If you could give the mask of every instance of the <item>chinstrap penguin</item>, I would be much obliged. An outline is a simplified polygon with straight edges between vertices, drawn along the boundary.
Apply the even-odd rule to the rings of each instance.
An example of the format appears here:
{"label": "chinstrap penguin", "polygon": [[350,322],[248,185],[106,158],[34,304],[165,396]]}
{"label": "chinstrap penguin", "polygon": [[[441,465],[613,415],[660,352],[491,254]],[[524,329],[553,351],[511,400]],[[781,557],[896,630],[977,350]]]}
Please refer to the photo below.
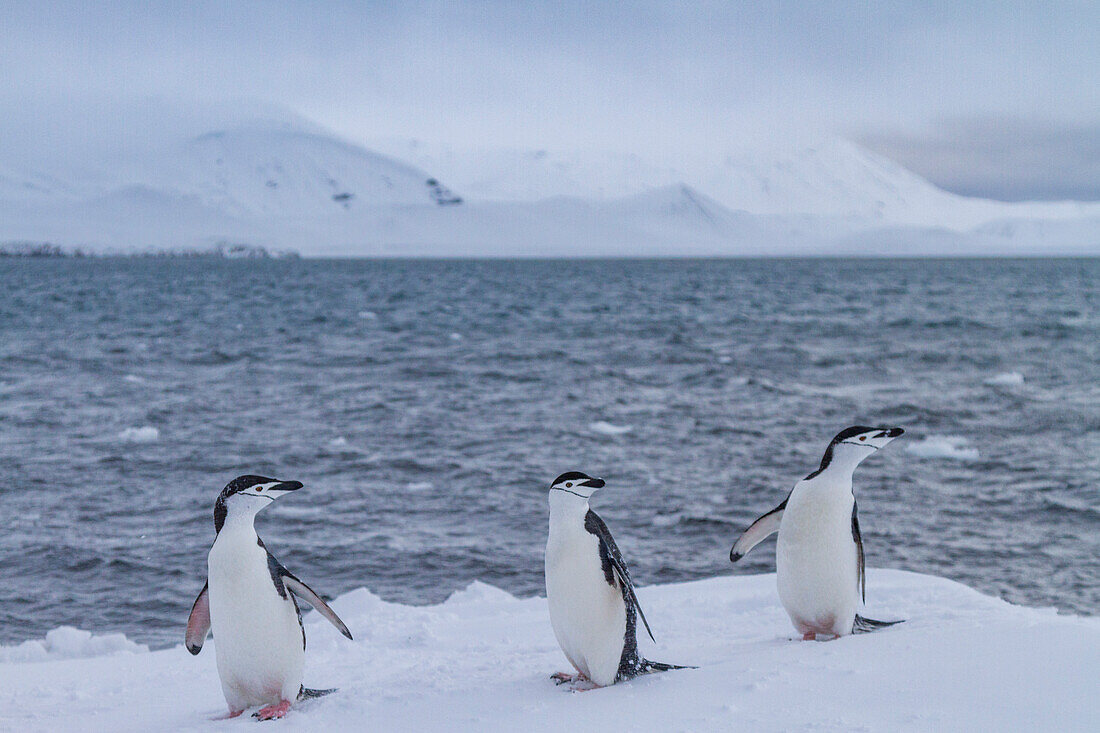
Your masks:
{"label": "chinstrap penguin", "polygon": [[237,717],[248,707],[264,705],[254,716],[262,720],[283,717],[295,700],[326,694],[334,690],[312,690],[302,687],[305,641],[300,609],[293,595],[303,598],[350,640],[353,636],[336,614],[314,591],[292,574],[268,551],[254,529],[255,515],[277,498],[302,487],[299,481],[284,482],[260,476],[246,475],[232,480],[223,490],[215,503],[214,518],[216,537],[208,556],[208,579],[192,607],[186,630],[186,647],[191,654],[199,654],[208,632],[213,630],[218,671],[229,711],[226,717]]}
{"label": "chinstrap penguin", "polygon": [[552,676],[558,683],[575,682],[602,687],[646,673],[685,668],[679,666],[648,661],[640,656],[637,646],[636,621],[640,617],[652,640],[653,635],[641,609],[625,562],[604,521],[589,508],[589,498],[606,484],[602,480],[571,470],[554,479],[549,491],[549,533],[545,556],[545,580],[551,625],[562,650],[577,674],[559,673]]}
{"label": "chinstrap penguin", "polygon": [[796,484],[782,503],[753,522],[742,534],[731,549],[730,560],[736,562],[760,542],[778,530],[776,567],[779,596],[796,629],[809,641],[819,634],[834,638],[855,632],[869,631],[896,623],[868,619],[856,614],[861,600],[865,601],[865,560],[852,481],[854,470],[861,462],[904,432],[901,428],[877,428],[856,425],[839,432],[829,444],[818,468]]}

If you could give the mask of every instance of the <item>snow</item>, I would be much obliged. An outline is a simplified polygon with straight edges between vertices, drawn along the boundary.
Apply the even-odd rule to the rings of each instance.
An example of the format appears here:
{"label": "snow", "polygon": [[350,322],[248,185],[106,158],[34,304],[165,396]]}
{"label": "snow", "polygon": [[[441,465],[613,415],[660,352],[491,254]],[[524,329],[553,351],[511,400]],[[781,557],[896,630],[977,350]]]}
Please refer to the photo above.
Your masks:
{"label": "snow", "polygon": [[0,663],[36,662],[93,657],[149,651],[147,646],[135,643],[119,633],[100,635],[94,635],[88,631],[66,626],[54,629],[47,633],[43,640],[29,640],[14,646],[0,647]]}
{"label": "snow", "polygon": [[642,154],[607,151],[569,151],[486,148],[461,150],[417,140],[377,139],[371,145],[437,173],[474,199],[498,201],[534,201],[556,197],[575,197],[591,200],[614,200],[685,184],[726,208],[761,216],[810,215],[814,217],[859,220],[866,224],[938,227],[961,231],[1008,220],[1052,221],[1100,216],[1100,203],[1036,202],[1010,203],[970,198],[946,192],[896,163],[840,137],[809,134],[787,144],[750,138],[742,144],[720,141],[709,156],[677,149],[674,142],[667,151],[646,151]]}
{"label": "snow", "polygon": [[139,427],[127,427],[118,434],[118,438],[121,442],[138,444],[158,442],[160,435],[158,428],[151,426],[143,426]]}
{"label": "snow", "polygon": [[[902,571],[874,569],[868,577],[868,616],[884,619],[904,617],[907,623],[881,631],[827,642],[799,642],[777,598],[774,575],[753,575],[639,588],[639,596],[660,643],[641,642],[644,655],[655,660],[698,665],[698,669],[651,675],[594,692],[572,693],[551,683],[548,675],[567,667],[551,632],[545,598],[519,599],[483,583],[475,583],[438,606],[416,607],[388,603],[363,588],[340,597],[332,603],[357,639],[349,643],[312,611],[305,618],[308,639],[306,684],[315,687],[339,686],[339,693],[295,707],[278,730],[319,731],[362,729],[415,731],[532,730],[782,731],[787,730],[1093,730],[1100,713],[1095,674],[1100,667],[1100,619],[1058,615],[1054,610],[1016,607],[945,579]],[[207,721],[224,710],[210,641],[197,658],[180,647],[154,652],[121,651],[92,659],[59,659],[34,663],[0,660],[0,729],[27,731],[244,730],[253,720]]]}
{"label": "snow", "polygon": [[976,448],[967,447],[967,438],[959,436],[928,436],[916,442],[909,443],[906,447],[907,452],[922,458],[939,458],[969,461],[979,459],[980,455]]}

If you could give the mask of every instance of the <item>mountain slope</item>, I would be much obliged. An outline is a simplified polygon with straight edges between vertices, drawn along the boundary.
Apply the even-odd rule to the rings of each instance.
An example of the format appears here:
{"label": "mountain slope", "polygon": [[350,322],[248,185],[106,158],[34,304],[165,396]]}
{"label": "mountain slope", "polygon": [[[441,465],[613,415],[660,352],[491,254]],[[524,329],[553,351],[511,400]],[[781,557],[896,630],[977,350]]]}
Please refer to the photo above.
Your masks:
{"label": "mountain slope", "polygon": [[[699,256],[802,254],[1084,254],[1100,252],[1100,203],[1007,203],[969,199],[942,191],[907,170],[845,141],[833,140],[791,151],[766,146],[734,155],[662,165],[635,155],[507,151],[466,151],[389,141],[383,145],[396,158],[349,143],[299,119],[241,115],[201,133],[149,135],[137,146],[116,145],[112,152],[46,162],[24,154],[19,165],[0,159],[0,242],[45,242],[100,251],[205,249],[228,242],[297,250],[307,255],[390,256]],[[438,180],[442,178],[473,194],[467,201]],[[413,157],[413,164],[402,162],[402,151]]]}
{"label": "mountain slope", "polygon": [[1002,202],[964,197],[944,191],[901,166],[846,140],[826,137],[811,144],[769,144],[734,149],[729,153],[707,157],[685,156],[663,166],[632,154],[486,149],[462,151],[416,141],[381,139],[374,147],[440,173],[474,198],[485,200],[537,200],[561,195],[599,200],[630,196],[685,182],[726,208],[762,215],[777,216],[807,215],[858,220],[858,227],[908,225],[965,231],[998,219],[1069,219],[1100,216],[1100,203],[1060,202]]}

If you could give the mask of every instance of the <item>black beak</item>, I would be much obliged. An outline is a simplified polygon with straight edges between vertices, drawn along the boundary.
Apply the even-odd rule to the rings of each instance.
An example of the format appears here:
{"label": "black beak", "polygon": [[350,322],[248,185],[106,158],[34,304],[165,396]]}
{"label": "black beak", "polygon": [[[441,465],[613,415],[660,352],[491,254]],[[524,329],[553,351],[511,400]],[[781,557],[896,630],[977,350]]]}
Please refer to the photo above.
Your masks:
{"label": "black beak", "polygon": [[904,430],[899,427],[894,427],[892,428],[885,428],[878,434],[873,437],[878,438],[886,437],[895,438],[903,434]]}
{"label": "black beak", "polygon": [[296,481],[289,481],[287,482],[282,482],[273,486],[269,490],[270,492],[279,491],[285,492],[298,490],[303,487],[303,483]]}
{"label": "black beak", "polygon": [[598,489],[605,487],[605,481],[600,478],[592,478],[587,480],[580,484],[582,486],[594,488]]}

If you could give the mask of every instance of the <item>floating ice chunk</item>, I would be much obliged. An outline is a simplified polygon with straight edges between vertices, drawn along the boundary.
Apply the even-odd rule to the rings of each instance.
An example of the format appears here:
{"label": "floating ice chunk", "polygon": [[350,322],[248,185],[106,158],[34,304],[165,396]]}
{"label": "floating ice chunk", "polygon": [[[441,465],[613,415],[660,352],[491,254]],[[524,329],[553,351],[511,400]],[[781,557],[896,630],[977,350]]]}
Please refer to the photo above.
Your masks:
{"label": "floating ice chunk", "polygon": [[433,482],[423,481],[421,482],[408,482],[405,488],[410,491],[426,491],[433,488]]}
{"label": "floating ice chunk", "polygon": [[358,312],[358,317],[369,320],[373,320],[377,319],[377,315],[374,311],[364,310]]}
{"label": "floating ice chunk", "polygon": [[336,449],[340,449],[347,448],[349,444],[346,438],[342,437],[338,437],[329,441],[327,445],[329,448]]}
{"label": "floating ice chunk", "polygon": [[967,440],[959,436],[930,436],[918,442],[907,445],[907,452],[922,458],[940,458],[960,460],[977,460],[981,456],[976,448],[967,447]]}
{"label": "floating ice chunk", "polygon": [[124,381],[135,383],[143,383],[145,380],[141,377],[137,375],[131,374],[127,374],[123,376]]}
{"label": "floating ice chunk", "polygon": [[49,631],[43,639],[23,641],[20,645],[0,647],[0,662],[8,663],[17,662],[41,662],[53,660],[94,657],[120,653],[140,653],[149,651],[147,646],[135,643],[121,633],[94,635],[88,631],[64,626]]}
{"label": "floating ice chunk", "polygon": [[453,341],[459,341],[464,338],[461,333],[453,332],[448,337]]}
{"label": "floating ice chunk", "polygon": [[1022,374],[1018,372],[1004,372],[983,381],[986,385],[997,386],[1001,386],[1020,385],[1024,383],[1024,378]]}
{"label": "floating ice chunk", "polygon": [[604,421],[597,421],[589,424],[589,429],[593,432],[604,435],[620,435],[631,432],[634,427],[627,425],[617,425]]}
{"label": "floating ice chunk", "polygon": [[127,428],[120,432],[118,436],[119,440],[126,443],[152,443],[158,441],[160,436],[159,431],[156,427],[149,426]]}

